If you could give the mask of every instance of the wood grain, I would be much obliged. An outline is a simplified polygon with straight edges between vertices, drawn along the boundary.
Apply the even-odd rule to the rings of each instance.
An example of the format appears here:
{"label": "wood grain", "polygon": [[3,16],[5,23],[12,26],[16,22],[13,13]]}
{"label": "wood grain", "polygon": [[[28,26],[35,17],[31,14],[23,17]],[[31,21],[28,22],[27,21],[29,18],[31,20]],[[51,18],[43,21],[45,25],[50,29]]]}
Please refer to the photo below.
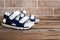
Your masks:
{"label": "wood grain", "polygon": [[53,39],[57,40],[60,39],[60,29],[36,29],[24,30],[19,30],[7,29],[0,29],[0,40],[38,40],[42,39],[40,40],[47,39]]}
{"label": "wood grain", "polygon": [[39,16],[39,15],[35,17],[40,19],[40,22],[39,23],[34,25],[31,29],[27,30],[18,30],[4,27],[1,25],[2,24],[3,16],[0,16],[0,36],[0,40],[60,40],[60,16],[55,16],[57,15],[53,16]]}
{"label": "wood grain", "polygon": [[0,8],[4,7],[4,0],[0,0]]}
{"label": "wood grain", "polygon": [[[16,1],[18,0],[6,0],[5,3],[6,1],[6,5],[4,6],[9,7],[37,7],[37,1],[35,0],[30,0],[32,1],[28,0],[22,0],[24,1],[20,0]],[[29,6],[28,4],[29,2]]]}
{"label": "wood grain", "polygon": [[[60,0],[0,0],[0,40],[60,40]],[[27,30],[18,30],[9,28],[2,26],[2,24],[3,16],[5,12],[9,12],[9,13],[17,10],[22,11],[20,10],[25,9],[27,11],[27,15],[34,14],[37,16],[35,17],[40,19],[40,22],[39,23],[34,25],[31,29]]]}
{"label": "wood grain", "polygon": [[59,3],[60,5],[60,0],[38,0],[38,6],[41,7],[54,7],[52,8],[56,7],[60,7]]}

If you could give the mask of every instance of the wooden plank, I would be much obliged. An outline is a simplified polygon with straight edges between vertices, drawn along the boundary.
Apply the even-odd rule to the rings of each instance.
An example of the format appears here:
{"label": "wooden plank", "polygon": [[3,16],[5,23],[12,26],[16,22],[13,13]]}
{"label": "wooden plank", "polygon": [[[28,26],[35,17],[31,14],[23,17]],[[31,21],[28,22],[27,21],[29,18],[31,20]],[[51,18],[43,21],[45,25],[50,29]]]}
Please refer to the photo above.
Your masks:
{"label": "wooden plank", "polygon": [[34,24],[36,25],[32,28],[60,28],[60,20],[41,20],[38,24]]}
{"label": "wooden plank", "polygon": [[24,30],[19,30],[7,29],[0,29],[0,40],[38,40],[42,39],[40,40],[47,39],[56,39],[54,40],[60,39],[60,29],[36,29]]}
{"label": "wooden plank", "polygon": [[48,19],[52,20],[51,19],[55,20],[59,20],[60,18],[60,16],[55,16],[57,15],[53,16],[44,16],[36,15],[36,18],[42,19],[46,19],[50,20]]}
{"label": "wooden plank", "polygon": [[[51,19],[55,20],[59,20],[60,18],[60,16],[43,16],[35,15],[35,17],[39,19],[44,19],[42,20],[46,19],[50,20],[48,19],[52,20]],[[3,20],[3,16],[0,16],[0,22],[1,20],[2,18]]]}

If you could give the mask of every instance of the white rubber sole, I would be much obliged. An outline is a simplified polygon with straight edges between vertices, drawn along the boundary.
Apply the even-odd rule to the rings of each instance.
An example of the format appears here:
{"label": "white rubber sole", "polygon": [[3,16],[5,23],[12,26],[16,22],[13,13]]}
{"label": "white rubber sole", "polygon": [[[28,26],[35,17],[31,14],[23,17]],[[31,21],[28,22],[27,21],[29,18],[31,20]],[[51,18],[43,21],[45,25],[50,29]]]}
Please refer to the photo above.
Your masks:
{"label": "white rubber sole", "polygon": [[2,26],[11,28],[18,29],[30,29],[32,27],[26,28],[18,27],[12,26],[2,23]]}

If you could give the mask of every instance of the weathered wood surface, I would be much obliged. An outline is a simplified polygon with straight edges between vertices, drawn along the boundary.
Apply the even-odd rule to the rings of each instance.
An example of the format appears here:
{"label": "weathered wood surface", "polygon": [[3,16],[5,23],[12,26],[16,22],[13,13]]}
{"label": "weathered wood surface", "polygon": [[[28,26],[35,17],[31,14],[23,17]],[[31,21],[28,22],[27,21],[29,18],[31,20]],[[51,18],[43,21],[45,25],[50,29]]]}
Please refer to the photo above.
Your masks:
{"label": "weathered wood surface", "polygon": [[[1,16],[0,25],[0,40],[60,40],[60,17],[59,16],[53,17],[49,16],[51,17],[47,16],[49,17],[36,17],[40,19],[40,22],[34,26],[33,25],[32,29],[26,30],[20,30],[12,29],[4,27],[1,25],[2,21],[3,18]],[[44,20],[44,18],[45,18],[45,19]]]}
{"label": "weathered wood surface", "polygon": [[[60,0],[0,0],[0,40],[60,40]],[[8,12],[12,12],[17,10],[22,11],[20,10],[25,9],[26,10],[28,15],[33,14],[38,15],[36,17],[40,19],[40,22],[39,23],[32,27],[32,29],[26,30],[19,30],[7,28],[2,26],[1,23],[2,25],[3,14],[7,11]]]}
{"label": "weathered wood surface", "polygon": [[20,30],[8,29],[3,29],[5,30],[1,29],[0,30],[0,40],[41,40],[46,39],[44,40],[48,39],[46,40],[51,39],[49,40],[53,39],[52,40],[54,39],[56,40],[60,39],[60,29],[36,29],[24,30]]}

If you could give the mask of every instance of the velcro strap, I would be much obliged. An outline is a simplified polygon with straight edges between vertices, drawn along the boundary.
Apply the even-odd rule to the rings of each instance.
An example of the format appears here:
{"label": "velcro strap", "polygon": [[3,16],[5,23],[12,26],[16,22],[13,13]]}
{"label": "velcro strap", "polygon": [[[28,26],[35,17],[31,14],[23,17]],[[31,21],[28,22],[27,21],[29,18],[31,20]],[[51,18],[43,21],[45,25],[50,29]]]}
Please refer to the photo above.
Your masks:
{"label": "velcro strap", "polygon": [[21,13],[19,11],[15,11],[9,18],[12,20],[18,15]]}

